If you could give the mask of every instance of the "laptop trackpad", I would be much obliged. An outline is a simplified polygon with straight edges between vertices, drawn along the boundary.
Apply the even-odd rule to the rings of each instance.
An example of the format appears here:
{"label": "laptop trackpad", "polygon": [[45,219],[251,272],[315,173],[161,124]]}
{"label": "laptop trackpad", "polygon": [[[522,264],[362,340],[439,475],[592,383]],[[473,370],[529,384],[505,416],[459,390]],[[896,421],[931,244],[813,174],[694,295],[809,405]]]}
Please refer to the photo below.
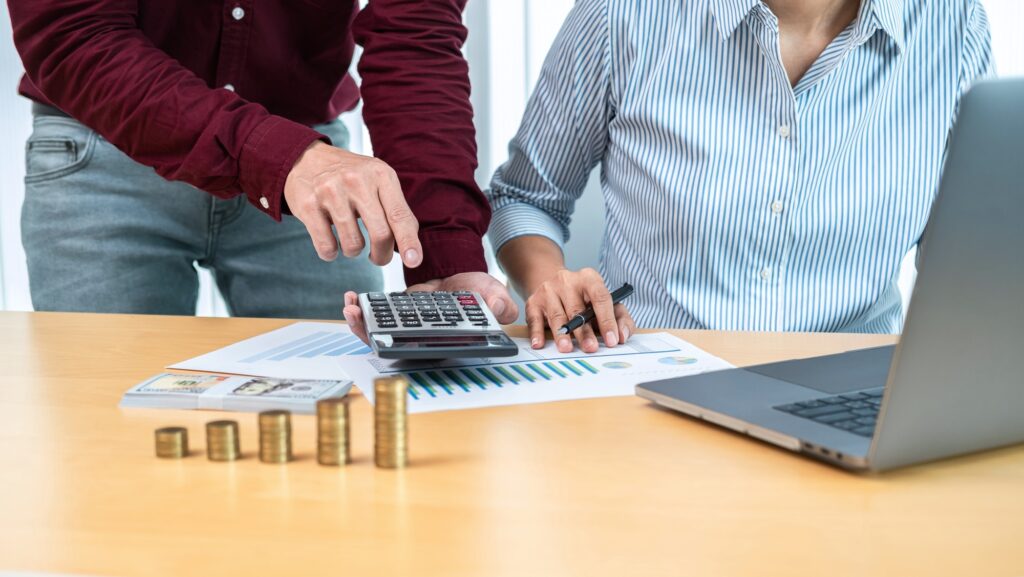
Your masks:
{"label": "laptop trackpad", "polygon": [[788,361],[746,368],[744,370],[817,390],[829,394],[839,394],[855,390],[885,386],[895,346],[887,346],[876,348],[853,351],[833,355]]}

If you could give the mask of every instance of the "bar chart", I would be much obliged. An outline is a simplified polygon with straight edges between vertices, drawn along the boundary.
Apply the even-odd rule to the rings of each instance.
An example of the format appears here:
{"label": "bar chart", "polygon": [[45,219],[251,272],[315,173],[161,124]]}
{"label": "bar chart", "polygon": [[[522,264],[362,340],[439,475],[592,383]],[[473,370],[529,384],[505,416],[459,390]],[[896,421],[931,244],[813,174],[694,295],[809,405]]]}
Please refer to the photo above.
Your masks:
{"label": "bar chart", "polygon": [[313,322],[301,322],[259,335],[169,367],[175,369],[281,378],[321,380],[347,380],[347,376],[338,363],[340,358],[371,358],[372,350],[356,337],[346,325],[335,323]]}
{"label": "bar chart", "polygon": [[382,375],[404,375],[409,383],[409,411],[414,413],[632,395],[636,383],[732,367],[725,362],[670,334],[636,334],[626,343],[613,348],[603,347],[595,353],[560,353],[553,344],[539,350],[533,349],[525,339],[515,338],[520,350],[516,358],[458,359],[431,361],[397,361],[381,359],[374,355],[339,357],[337,361],[372,403],[373,379]]}
{"label": "bar chart", "polygon": [[370,353],[371,349],[355,336],[351,334],[323,331],[319,331],[294,340],[271,347],[241,360],[242,363],[253,363],[263,361],[285,361],[296,357],[301,358],[314,358],[319,356],[334,357],[345,355],[365,355]]}
{"label": "bar chart", "polygon": [[531,363],[515,363],[423,371],[413,371],[405,373],[411,384],[409,394],[412,400],[418,400],[424,396],[436,397],[442,394],[450,395],[458,391],[469,393],[475,390],[486,391],[490,388],[500,388],[528,383],[573,379],[588,374],[598,374],[601,370],[586,360],[576,359],[574,360],[546,361]]}

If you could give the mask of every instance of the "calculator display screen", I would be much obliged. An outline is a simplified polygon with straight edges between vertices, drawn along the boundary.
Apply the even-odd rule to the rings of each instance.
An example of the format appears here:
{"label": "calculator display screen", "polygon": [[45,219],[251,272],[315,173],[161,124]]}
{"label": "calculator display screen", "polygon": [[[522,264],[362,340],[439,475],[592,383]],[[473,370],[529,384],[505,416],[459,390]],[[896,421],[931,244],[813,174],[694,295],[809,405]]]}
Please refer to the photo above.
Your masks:
{"label": "calculator display screen", "polygon": [[483,346],[488,346],[489,340],[486,335],[464,335],[440,336],[442,335],[428,336],[394,336],[394,346],[405,346],[424,347],[428,348],[435,347]]}

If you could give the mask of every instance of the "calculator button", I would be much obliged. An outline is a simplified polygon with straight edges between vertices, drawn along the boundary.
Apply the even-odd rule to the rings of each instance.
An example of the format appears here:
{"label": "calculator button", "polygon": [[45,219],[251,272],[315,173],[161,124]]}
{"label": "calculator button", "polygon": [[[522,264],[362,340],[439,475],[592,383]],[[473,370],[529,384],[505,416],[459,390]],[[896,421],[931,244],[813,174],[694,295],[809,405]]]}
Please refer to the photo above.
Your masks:
{"label": "calculator button", "polygon": [[452,293],[450,293],[454,296],[459,297],[472,296],[472,292],[468,291],[456,291]]}
{"label": "calculator button", "polygon": [[383,322],[377,323],[379,328],[397,328],[397,324],[393,321],[389,321],[387,322]]}
{"label": "calculator button", "polygon": [[368,300],[372,302],[382,301],[387,302],[387,296],[383,293],[377,292],[373,292],[368,294]]}

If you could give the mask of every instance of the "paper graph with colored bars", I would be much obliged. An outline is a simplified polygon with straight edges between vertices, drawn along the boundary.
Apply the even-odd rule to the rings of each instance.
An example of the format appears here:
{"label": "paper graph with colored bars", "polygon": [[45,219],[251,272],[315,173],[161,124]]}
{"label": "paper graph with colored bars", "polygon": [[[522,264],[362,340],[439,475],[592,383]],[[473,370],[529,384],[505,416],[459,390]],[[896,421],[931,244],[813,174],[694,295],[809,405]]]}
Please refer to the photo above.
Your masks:
{"label": "paper graph with colored bars", "polygon": [[357,387],[373,402],[372,379],[384,375],[404,374],[410,383],[409,408],[412,413],[590,398],[633,395],[635,385],[641,382],[729,368],[730,364],[668,333],[636,334],[626,343],[614,348],[602,347],[597,353],[559,353],[551,342],[543,350],[533,350],[526,339],[514,339],[521,350],[516,357],[497,359],[469,359],[429,362],[417,362],[384,360],[372,355],[342,357],[336,361],[354,380]]}
{"label": "paper graph with colored bars", "polygon": [[334,323],[300,322],[239,342],[195,358],[167,367],[173,369],[281,378],[324,380],[348,380],[347,376],[336,362],[340,357],[365,358],[372,354],[372,350],[356,337],[346,325]]}

